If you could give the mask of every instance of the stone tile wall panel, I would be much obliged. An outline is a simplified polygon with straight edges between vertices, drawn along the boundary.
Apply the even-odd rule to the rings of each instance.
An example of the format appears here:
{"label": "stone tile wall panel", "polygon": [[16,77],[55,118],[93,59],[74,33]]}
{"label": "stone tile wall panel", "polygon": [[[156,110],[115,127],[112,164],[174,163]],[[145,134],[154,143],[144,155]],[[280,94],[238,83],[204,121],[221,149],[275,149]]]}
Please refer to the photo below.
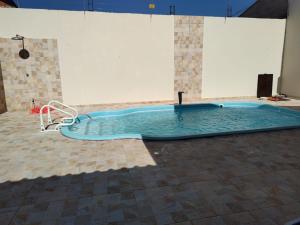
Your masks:
{"label": "stone tile wall panel", "polygon": [[30,58],[25,60],[20,58],[18,53],[22,46],[20,41],[16,41],[4,38],[0,38],[0,57],[2,68],[2,72],[6,97],[6,102],[8,111],[25,111],[30,109],[32,104],[31,103],[32,99],[35,99],[36,103],[40,105],[44,104],[52,99],[62,100],[61,82],[59,66],[57,41],[52,39],[25,39],[25,47],[30,53]]}
{"label": "stone tile wall panel", "polygon": [[7,110],[5,98],[5,94],[3,80],[1,65],[1,61],[0,64],[0,114],[6,112]]}
{"label": "stone tile wall panel", "polygon": [[202,63],[203,36],[204,17],[182,16],[175,16],[174,40],[175,42],[174,58],[175,68],[174,93],[174,98],[177,99],[177,95],[178,91],[185,91],[184,99],[189,100],[201,100],[201,95]]}

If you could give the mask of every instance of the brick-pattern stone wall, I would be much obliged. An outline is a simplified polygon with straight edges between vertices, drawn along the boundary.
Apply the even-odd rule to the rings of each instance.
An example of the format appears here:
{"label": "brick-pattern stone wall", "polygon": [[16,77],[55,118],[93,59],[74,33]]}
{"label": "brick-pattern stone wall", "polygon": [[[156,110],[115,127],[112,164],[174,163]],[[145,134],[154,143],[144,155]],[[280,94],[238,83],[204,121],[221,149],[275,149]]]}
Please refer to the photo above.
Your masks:
{"label": "brick-pattern stone wall", "polygon": [[6,112],[7,110],[6,105],[5,94],[3,81],[2,72],[1,65],[1,61],[0,63],[0,114]]}
{"label": "brick-pattern stone wall", "polygon": [[202,65],[203,36],[204,21],[204,17],[192,16],[175,16],[175,24],[174,33],[175,48],[174,52],[175,70],[174,96],[177,100],[177,91],[184,91],[183,99],[193,100],[197,100],[201,99]]}
{"label": "brick-pattern stone wall", "polygon": [[6,99],[7,111],[26,111],[30,109],[32,105],[32,99],[34,99],[39,106],[53,99],[62,100],[61,80],[60,76],[58,54],[57,41],[50,39],[25,39],[25,47],[30,53],[30,58],[24,60],[19,57],[19,51],[22,46],[22,42],[4,38],[0,38],[0,59],[2,67],[2,74],[3,76]]}

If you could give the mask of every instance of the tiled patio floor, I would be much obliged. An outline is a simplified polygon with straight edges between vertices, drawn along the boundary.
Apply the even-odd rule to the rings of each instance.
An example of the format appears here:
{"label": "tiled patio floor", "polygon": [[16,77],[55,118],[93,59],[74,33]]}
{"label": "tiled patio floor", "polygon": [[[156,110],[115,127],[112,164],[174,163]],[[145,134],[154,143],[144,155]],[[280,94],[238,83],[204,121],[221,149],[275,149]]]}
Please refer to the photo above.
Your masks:
{"label": "tiled patio floor", "polygon": [[144,142],[140,140],[124,140],[95,142],[70,140],[57,133],[41,134],[39,130],[38,117],[22,113],[4,113],[0,117],[0,225],[100,225],[104,224],[115,225],[158,225],[167,224],[190,225],[281,225],[300,216],[300,129],[252,134],[168,142]]}

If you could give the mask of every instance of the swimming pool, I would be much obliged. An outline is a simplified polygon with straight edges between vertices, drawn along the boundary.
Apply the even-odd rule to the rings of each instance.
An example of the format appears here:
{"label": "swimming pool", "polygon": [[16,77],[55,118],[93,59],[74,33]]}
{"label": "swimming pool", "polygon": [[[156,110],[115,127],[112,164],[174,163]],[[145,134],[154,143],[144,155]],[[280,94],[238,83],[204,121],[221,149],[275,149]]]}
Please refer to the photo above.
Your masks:
{"label": "swimming pool", "polygon": [[106,140],[132,138],[138,139],[157,140],[172,140],[214,136],[241,133],[246,133],[284,129],[295,128],[300,127],[300,111],[291,110],[286,108],[272,106],[267,104],[247,103],[239,103],[194,104],[188,105],[174,105],[152,106],[137,108],[131,108],[123,110],[106,111],[89,113],[88,115],[79,115],[77,123],[71,126],[66,126],[61,128],[61,133],[66,136],[71,138],[83,140]]}

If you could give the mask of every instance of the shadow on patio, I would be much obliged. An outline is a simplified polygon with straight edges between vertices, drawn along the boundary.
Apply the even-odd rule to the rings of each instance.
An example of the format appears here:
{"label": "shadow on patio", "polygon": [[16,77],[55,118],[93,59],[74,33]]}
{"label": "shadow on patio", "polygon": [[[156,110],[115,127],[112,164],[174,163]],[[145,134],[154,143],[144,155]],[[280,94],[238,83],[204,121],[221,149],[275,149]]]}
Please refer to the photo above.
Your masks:
{"label": "shadow on patio", "polygon": [[275,224],[279,225],[300,216],[300,162],[300,130],[295,130],[264,133],[168,142],[143,142],[157,165],[150,166],[118,169],[102,172],[98,171],[76,175],[56,176],[48,178],[40,178],[29,180],[24,179],[18,182],[6,182],[0,184],[0,217],[1,225],[42,224],[61,225],[74,224],[78,225],[123,224],[139,225],[162,224],[202,225],[209,224],[225,224],[229,225],[242,224]]}

